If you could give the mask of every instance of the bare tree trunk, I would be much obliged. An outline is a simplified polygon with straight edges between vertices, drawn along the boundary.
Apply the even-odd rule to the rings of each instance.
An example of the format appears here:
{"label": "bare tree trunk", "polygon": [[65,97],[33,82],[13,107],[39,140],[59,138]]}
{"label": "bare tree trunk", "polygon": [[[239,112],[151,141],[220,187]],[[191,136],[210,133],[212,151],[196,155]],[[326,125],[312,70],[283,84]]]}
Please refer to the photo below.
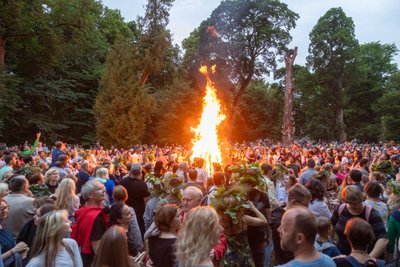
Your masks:
{"label": "bare tree trunk", "polygon": [[283,145],[288,146],[294,144],[294,135],[295,129],[293,112],[293,67],[294,61],[297,55],[298,46],[293,49],[290,49],[287,54],[285,58],[286,75],[285,78],[285,89],[284,110],[284,114],[282,130],[282,141]]}
{"label": "bare tree trunk", "polygon": [[344,74],[342,70],[338,82],[340,95],[339,97],[340,101],[339,106],[337,117],[337,126],[339,130],[339,141],[342,143],[346,141],[347,137],[346,131],[345,130],[344,119],[343,96],[344,92],[343,83],[343,76]]}
{"label": "bare tree trunk", "polygon": [[4,36],[0,36],[0,66],[3,66],[5,63],[5,52],[6,38]]}

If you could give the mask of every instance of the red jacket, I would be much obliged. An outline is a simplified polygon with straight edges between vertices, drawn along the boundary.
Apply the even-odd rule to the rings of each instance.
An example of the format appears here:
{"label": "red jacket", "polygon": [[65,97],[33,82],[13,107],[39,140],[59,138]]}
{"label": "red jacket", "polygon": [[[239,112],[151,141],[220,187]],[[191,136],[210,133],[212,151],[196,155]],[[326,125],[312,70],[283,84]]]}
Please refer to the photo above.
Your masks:
{"label": "red jacket", "polygon": [[221,231],[220,236],[220,242],[216,245],[213,247],[214,253],[213,263],[215,267],[218,266],[218,262],[222,259],[227,249],[227,245],[225,236],[223,231]]}
{"label": "red jacket", "polygon": [[72,231],[71,236],[77,243],[80,248],[82,254],[92,254],[91,241],[90,239],[95,219],[100,214],[102,214],[103,219],[107,226],[108,223],[108,216],[103,212],[103,207],[85,206],[75,211],[75,217],[76,221],[72,227]]}

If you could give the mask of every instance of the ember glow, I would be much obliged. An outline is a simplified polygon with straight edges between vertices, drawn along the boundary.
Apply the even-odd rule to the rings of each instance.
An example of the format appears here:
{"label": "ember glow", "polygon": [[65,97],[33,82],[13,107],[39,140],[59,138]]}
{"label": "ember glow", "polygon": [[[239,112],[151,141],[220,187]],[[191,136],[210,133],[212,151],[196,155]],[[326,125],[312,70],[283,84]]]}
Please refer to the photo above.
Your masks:
{"label": "ember glow", "polygon": [[[206,93],[203,104],[203,110],[198,128],[192,128],[192,131],[196,134],[192,141],[193,144],[191,160],[193,160],[196,156],[205,159],[205,165],[204,167],[210,175],[213,171],[212,163],[217,162],[222,163],[221,154],[219,146],[219,141],[217,129],[219,125],[225,118],[225,116],[221,110],[221,106],[216,94],[216,90],[208,74],[208,70],[206,66],[202,66],[199,70],[206,78],[207,82],[206,89]],[[211,69],[213,74],[215,71],[215,64]]]}

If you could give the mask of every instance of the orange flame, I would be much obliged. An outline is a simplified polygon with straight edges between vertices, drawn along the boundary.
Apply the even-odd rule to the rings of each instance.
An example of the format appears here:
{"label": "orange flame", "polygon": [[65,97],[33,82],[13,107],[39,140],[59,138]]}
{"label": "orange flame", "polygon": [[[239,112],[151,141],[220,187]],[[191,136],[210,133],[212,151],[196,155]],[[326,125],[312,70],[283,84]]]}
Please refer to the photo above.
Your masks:
{"label": "orange flame", "polygon": [[[225,118],[225,116],[221,110],[221,106],[216,94],[216,90],[208,74],[208,70],[206,66],[202,66],[199,70],[206,78],[207,82],[206,89],[206,94],[204,98],[203,109],[199,125],[195,128],[191,128],[195,135],[192,141],[193,143],[191,161],[196,157],[200,157],[205,159],[205,168],[208,173],[211,174],[213,170],[212,163],[217,162],[221,163],[222,161],[217,130],[218,126]],[[215,71],[215,64],[211,69],[213,74]]]}

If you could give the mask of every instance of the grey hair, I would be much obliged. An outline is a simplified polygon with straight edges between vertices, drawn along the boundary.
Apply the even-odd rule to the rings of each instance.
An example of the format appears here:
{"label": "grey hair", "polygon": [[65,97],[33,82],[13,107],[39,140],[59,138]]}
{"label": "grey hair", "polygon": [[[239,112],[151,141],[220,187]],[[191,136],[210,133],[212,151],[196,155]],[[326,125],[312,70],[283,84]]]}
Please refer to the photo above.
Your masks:
{"label": "grey hair", "polygon": [[102,167],[96,170],[96,177],[98,177],[104,179],[108,179],[108,169],[103,167]]}
{"label": "grey hair", "polygon": [[99,181],[94,179],[92,180],[90,180],[83,185],[81,190],[81,194],[83,198],[85,201],[89,200],[89,196],[97,190],[98,190],[99,187],[102,187],[103,184]]}

